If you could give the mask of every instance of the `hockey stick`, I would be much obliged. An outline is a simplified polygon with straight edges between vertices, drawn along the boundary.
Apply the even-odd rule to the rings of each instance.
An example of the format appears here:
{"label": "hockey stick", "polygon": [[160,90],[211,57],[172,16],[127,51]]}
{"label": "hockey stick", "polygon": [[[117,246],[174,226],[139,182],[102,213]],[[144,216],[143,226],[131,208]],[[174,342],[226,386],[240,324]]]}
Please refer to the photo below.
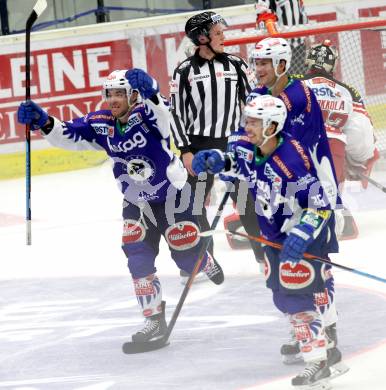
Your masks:
{"label": "hockey stick", "polygon": [[[30,125],[26,124],[25,134],[26,144],[26,244],[30,246],[32,242],[31,231],[31,142]],[[46,8],[47,4],[46,0],[38,0],[27,20],[26,25],[26,39],[25,54],[26,94],[26,101],[30,100],[30,51],[30,38],[32,26]]]}
{"label": "hockey stick", "polygon": [[[242,237],[258,242],[277,249],[282,249],[282,244],[270,241],[266,239],[261,236],[254,236],[243,233],[227,230],[222,230],[212,231],[208,230],[200,233],[201,236],[206,237],[215,234],[223,233]],[[304,258],[312,260],[316,260],[336,267],[365,277],[370,278],[383,283],[386,283],[386,279],[381,277],[364,272],[356,269],[339,264],[333,262],[328,259],[326,259],[308,253],[304,253]]]}
{"label": "hockey stick", "polygon": [[362,180],[366,180],[367,181],[385,193],[386,193],[386,187],[381,184],[368,176],[360,172],[358,172],[358,176],[360,176]]}
{"label": "hockey stick", "polygon": [[[177,320],[178,317],[195,277],[198,273],[208,247],[212,239],[211,235],[205,235],[207,240],[202,247],[197,260],[194,266],[194,268],[187,282],[186,283],[182,293],[174,311],[171,319],[167,327],[166,334],[161,338],[156,340],[143,343],[127,342],[123,344],[122,349],[125,354],[133,354],[152,351],[165,347],[169,344],[168,340]],[[230,195],[231,189],[231,184],[227,188],[218,208],[209,230],[206,232],[213,232],[218,223],[225,205]]]}

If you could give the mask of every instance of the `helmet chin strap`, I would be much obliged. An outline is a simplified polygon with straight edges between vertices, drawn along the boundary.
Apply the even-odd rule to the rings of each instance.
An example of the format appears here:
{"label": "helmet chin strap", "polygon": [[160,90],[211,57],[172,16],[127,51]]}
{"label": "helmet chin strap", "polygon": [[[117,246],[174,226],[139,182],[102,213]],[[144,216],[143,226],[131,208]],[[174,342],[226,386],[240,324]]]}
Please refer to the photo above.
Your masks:
{"label": "helmet chin strap", "polygon": [[217,55],[218,54],[212,47],[210,43],[211,43],[211,40],[208,40],[210,41],[206,43],[206,46],[211,50],[214,55]]}
{"label": "helmet chin strap", "polygon": [[278,64],[274,70],[274,72],[277,78],[276,79],[273,85],[268,88],[272,91],[278,83],[281,78],[285,75],[286,75],[286,71],[282,72],[284,73],[278,74],[277,70],[278,66]]}
{"label": "helmet chin strap", "polygon": [[116,118],[121,122],[127,122],[128,117],[131,111],[137,103],[137,101],[135,101],[132,105],[128,100],[128,108],[125,113],[118,117]]}

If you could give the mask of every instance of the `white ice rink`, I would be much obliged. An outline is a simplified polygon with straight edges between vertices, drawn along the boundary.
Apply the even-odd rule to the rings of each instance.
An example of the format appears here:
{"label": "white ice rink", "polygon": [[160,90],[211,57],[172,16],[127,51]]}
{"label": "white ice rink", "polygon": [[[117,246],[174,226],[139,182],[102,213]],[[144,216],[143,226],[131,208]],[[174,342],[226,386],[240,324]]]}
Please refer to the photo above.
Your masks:
{"label": "white ice rink", "polygon": [[[208,281],[193,285],[170,339],[171,345],[163,349],[138,356],[123,355],[119,347],[140,325],[141,319],[137,310],[125,257],[120,247],[121,235],[121,197],[113,179],[108,162],[99,167],[66,173],[37,176],[32,178],[32,246],[25,245],[25,180],[0,181],[0,389],[26,390],[49,389],[84,389],[92,390],[115,389],[187,389],[244,390],[248,389],[281,390],[291,389],[290,379],[302,366],[289,368],[282,365],[279,354],[280,343],[287,335],[280,315],[274,308],[250,250],[231,251],[223,235],[215,235],[216,256],[222,265],[227,279],[223,286],[215,286]],[[343,320],[339,327],[340,345],[351,371],[333,381],[333,388],[341,390],[386,390],[386,284],[335,268],[338,308]],[[335,262],[386,278],[386,194],[369,184],[367,191],[362,191],[355,182],[346,188],[345,199],[359,226],[360,236],[355,240],[341,242],[341,253],[332,257]],[[167,303],[167,320],[171,316],[182,289],[176,268],[163,244],[157,263]],[[376,171],[373,178],[386,185],[386,176]],[[115,317],[104,313],[120,313]]]}

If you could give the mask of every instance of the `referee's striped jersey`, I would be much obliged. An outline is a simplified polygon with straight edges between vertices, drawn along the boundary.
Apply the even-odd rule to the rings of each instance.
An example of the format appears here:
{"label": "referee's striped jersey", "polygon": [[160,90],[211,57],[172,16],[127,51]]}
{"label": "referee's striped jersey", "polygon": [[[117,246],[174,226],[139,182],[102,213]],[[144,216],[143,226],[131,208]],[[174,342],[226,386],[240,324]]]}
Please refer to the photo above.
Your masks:
{"label": "referee's striped jersey", "polygon": [[[302,25],[308,23],[308,19],[304,7],[303,0],[270,0],[270,9],[277,15],[279,24],[290,27]],[[291,44],[294,48],[303,42],[302,38],[297,38],[291,39]]]}
{"label": "referee's striped jersey", "polygon": [[304,9],[303,0],[270,0],[270,8],[275,12],[278,17],[280,24],[291,27],[291,26],[295,26],[305,24],[308,22],[308,19]]}
{"label": "referee's striped jersey", "polygon": [[199,56],[197,50],[195,54],[184,61],[175,69],[172,80],[170,83],[171,107],[172,116],[171,121],[171,129],[177,147],[183,152],[188,151],[190,143],[189,136],[196,136],[216,138],[224,138],[229,136],[231,132],[238,129],[240,123],[242,103],[251,90],[249,83],[253,80],[253,75],[248,69],[247,64],[239,57],[227,53],[217,54],[213,60],[206,60]]}

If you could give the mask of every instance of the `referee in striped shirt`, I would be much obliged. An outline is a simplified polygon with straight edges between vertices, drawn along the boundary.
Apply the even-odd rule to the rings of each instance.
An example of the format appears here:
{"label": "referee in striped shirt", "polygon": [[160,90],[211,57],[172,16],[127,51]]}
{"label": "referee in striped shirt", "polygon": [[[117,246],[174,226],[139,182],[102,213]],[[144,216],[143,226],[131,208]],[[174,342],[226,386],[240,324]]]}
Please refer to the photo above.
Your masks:
{"label": "referee in striped shirt", "polygon": [[[189,174],[188,180],[194,193],[202,199],[206,199],[213,185],[214,176],[209,174],[206,180],[204,198],[200,192],[204,186],[203,183],[196,187],[198,179],[191,167],[194,154],[203,149],[214,149],[226,150],[228,137],[231,133],[239,128],[243,103],[251,90],[249,84],[254,76],[248,69],[247,64],[239,57],[224,52],[224,29],[227,25],[225,21],[220,15],[207,10],[190,18],[185,25],[185,33],[197,48],[194,54],[183,62],[175,69],[170,86],[172,118],[171,123],[171,128],[177,148],[180,150],[183,163]],[[253,200],[248,196],[245,215],[240,214],[242,223],[249,234],[257,235],[259,233]],[[205,231],[210,229],[204,205],[202,205],[202,212],[199,216],[200,228]],[[213,241],[209,248],[209,252],[213,255]],[[247,211],[252,207],[251,213]]]}
{"label": "referee in striped shirt", "polygon": [[[279,25],[287,27],[301,26],[308,23],[308,18],[304,7],[303,0],[255,0],[256,11],[257,15],[269,11],[277,15]],[[291,67],[288,72],[291,73],[304,73],[307,69],[305,65],[306,53],[306,45],[304,37],[290,39],[290,42],[292,50],[292,56]]]}

